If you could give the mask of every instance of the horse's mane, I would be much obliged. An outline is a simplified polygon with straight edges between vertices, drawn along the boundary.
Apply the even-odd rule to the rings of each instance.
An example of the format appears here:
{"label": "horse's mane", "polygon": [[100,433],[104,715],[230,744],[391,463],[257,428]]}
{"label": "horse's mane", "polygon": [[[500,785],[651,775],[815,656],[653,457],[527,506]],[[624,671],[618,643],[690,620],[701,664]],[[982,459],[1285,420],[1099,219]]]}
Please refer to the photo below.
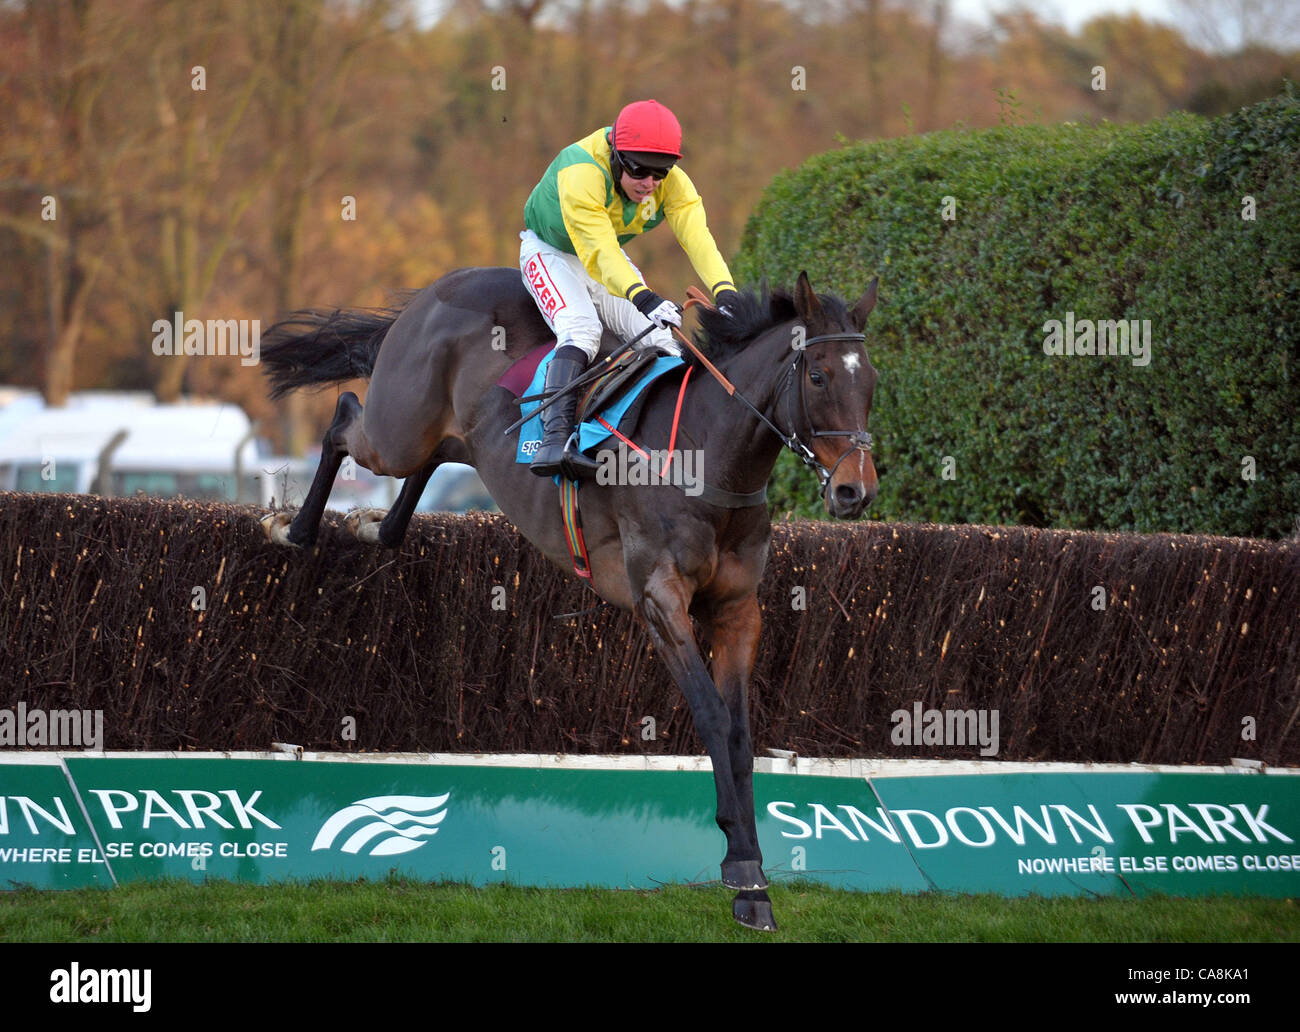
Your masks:
{"label": "horse's mane", "polygon": [[[765,284],[761,291],[745,289],[738,292],[738,300],[732,303],[730,317],[716,310],[700,307],[699,312],[700,327],[694,333],[695,343],[714,360],[724,359],[741,351],[764,332],[782,323],[798,318],[792,292],[781,288],[768,290]],[[836,321],[849,326],[848,307],[844,299],[833,293],[817,295],[830,321]]]}

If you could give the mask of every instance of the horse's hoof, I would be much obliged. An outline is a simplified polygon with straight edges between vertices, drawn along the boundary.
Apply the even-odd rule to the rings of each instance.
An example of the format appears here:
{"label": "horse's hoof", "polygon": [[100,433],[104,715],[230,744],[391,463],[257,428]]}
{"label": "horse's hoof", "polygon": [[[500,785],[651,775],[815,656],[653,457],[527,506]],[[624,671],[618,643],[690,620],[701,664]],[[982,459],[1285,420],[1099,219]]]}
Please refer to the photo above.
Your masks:
{"label": "horse's hoof", "polygon": [[380,524],[387,514],[385,510],[370,508],[353,510],[345,516],[344,523],[347,529],[362,542],[376,545],[380,544],[379,533]]}
{"label": "horse's hoof", "polygon": [[733,916],[736,921],[747,928],[763,931],[776,931],[778,927],[773,915],[771,904],[765,892],[746,893],[742,891],[733,901]]}
{"label": "horse's hoof", "polygon": [[268,514],[259,521],[270,543],[299,548],[288,536],[288,531],[293,519],[293,514],[285,512],[273,512]]}
{"label": "horse's hoof", "polygon": [[721,866],[722,880],[725,887],[744,891],[766,889],[768,884],[763,874],[759,861],[724,861]]}

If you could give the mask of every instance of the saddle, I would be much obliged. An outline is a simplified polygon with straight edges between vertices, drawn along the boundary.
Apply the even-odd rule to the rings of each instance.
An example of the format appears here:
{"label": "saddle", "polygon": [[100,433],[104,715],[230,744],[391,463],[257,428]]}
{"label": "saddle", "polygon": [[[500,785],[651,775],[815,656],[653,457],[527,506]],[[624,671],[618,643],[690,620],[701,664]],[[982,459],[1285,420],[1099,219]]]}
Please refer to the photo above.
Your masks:
{"label": "saddle", "polygon": [[577,422],[581,423],[593,418],[616,403],[636,382],[641,373],[657,359],[658,353],[653,349],[646,349],[625,354],[615,361],[609,370],[594,381],[586,390],[582,391],[577,410]]}
{"label": "saddle", "polygon": [[[577,386],[579,401],[578,415],[579,445],[589,455],[603,442],[635,422],[650,384],[684,365],[681,359],[660,355],[655,349],[641,352],[630,352],[607,364],[603,361],[589,371],[594,378]],[[542,435],[542,425],[537,410],[544,397],[545,356],[551,349],[543,347],[516,363],[521,369],[513,369],[497,383],[508,388],[507,377],[515,386],[521,408],[519,441],[515,461],[529,464]]]}
{"label": "saddle", "polygon": [[[635,424],[649,384],[659,377],[684,364],[678,359],[664,358],[654,348],[627,353],[600,369],[589,383],[581,387],[577,413],[580,441],[587,448],[613,435],[628,441],[617,427]],[[540,347],[515,364],[497,383],[516,395],[525,414],[532,407],[533,415],[522,422],[516,461],[528,462],[541,435],[541,424],[535,410],[544,397],[540,387],[545,378],[542,363],[552,346]],[[591,580],[590,563],[583,535],[578,500],[580,483],[563,476],[557,476],[564,530],[575,573],[582,579]]]}

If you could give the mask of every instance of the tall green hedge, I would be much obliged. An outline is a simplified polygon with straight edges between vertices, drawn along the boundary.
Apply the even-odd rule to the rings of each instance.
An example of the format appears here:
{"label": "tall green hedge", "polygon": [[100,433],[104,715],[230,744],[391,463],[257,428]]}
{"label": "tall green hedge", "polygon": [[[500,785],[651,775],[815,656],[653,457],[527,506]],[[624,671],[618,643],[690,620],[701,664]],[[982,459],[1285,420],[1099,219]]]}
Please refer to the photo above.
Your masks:
{"label": "tall green hedge", "polygon": [[[869,323],[868,350],[881,375],[871,419],[882,486],[871,515],[909,521],[1017,523],[1050,527],[1279,537],[1296,532],[1300,511],[1300,92],[1292,83],[1276,98],[1213,121],[1182,114],[1144,125],[1019,126],[943,133],[849,146],[817,157],[775,179],[748,223],[735,269],[745,282],[791,283],[806,268],[815,286],[856,298],[873,274],[881,277],[881,300]],[[1047,355],[1044,350],[1047,320],[1065,321],[1069,311],[1077,319],[1150,321],[1150,364],[1125,356]],[[783,459],[771,490],[777,511],[822,512],[811,478]],[[956,218],[944,218],[945,198],[955,201]]]}

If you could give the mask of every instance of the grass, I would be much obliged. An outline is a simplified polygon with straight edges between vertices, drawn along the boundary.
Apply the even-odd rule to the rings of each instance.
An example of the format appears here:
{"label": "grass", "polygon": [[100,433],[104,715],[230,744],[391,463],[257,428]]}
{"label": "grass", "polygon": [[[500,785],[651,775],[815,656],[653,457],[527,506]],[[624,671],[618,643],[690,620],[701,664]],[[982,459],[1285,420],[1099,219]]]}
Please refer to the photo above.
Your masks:
{"label": "grass", "polygon": [[674,885],[654,892],[428,884],[395,879],[382,882],[312,882],[262,886],[216,881],[200,885],[183,882],[136,883],[113,890],[44,891],[24,889],[0,893],[0,942],[313,942],[562,941],[605,942],[665,941],[972,942],[1300,942],[1300,906],[1293,900],[1248,898],[1174,899],[1005,898],[992,895],[856,893],[797,883],[777,884],[771,892],[780,931],[766,935],[741,928],[730,919],[730,891]]}

